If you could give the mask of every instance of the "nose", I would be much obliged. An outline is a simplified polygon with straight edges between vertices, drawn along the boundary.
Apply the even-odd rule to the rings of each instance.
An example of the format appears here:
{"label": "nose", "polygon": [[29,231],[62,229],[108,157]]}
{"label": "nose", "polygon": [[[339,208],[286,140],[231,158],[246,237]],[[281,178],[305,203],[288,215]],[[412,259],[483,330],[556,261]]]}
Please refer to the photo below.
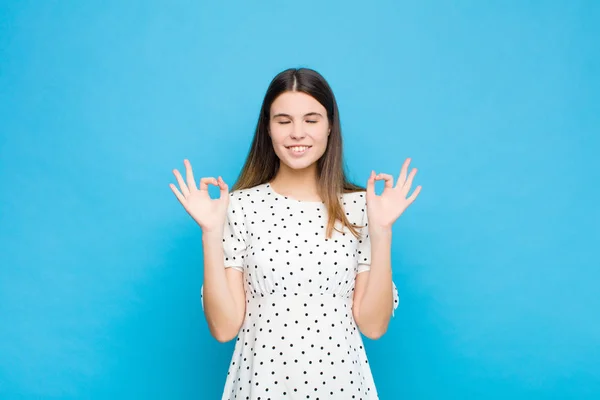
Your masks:
{"label": "nose", "polygon": [[302,125],[296,125],[292,131],[293,132],[289,135],[293,138],[296,139],[302,139],[307,134],[304,132],[304,128],[303,130]]}
{"label": "nose", "polygon": [[294,126],[290,136],[295,139],[301,139],[305,137],[306,135],[302,124],[294,124]]}

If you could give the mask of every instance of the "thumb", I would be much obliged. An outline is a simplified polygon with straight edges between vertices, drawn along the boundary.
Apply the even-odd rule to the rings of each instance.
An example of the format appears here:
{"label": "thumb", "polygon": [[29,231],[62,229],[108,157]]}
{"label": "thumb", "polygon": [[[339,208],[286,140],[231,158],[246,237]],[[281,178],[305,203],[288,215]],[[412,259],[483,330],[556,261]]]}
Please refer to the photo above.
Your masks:
{"label": "thumb", "polygon": [[374,193],[375,180],[375,176],[376,176],[374,171],[371,171],[371,174],[368,180],[366,190],[367,188],[367,195],[368,197],[372,196],[375,192]]}
{"label": "thumb", "polygon": [[218,178],[218,182],[220,190],[220,198],[222,199],[227,196],[229,195],[229,190],[228,186],[220,176]]}

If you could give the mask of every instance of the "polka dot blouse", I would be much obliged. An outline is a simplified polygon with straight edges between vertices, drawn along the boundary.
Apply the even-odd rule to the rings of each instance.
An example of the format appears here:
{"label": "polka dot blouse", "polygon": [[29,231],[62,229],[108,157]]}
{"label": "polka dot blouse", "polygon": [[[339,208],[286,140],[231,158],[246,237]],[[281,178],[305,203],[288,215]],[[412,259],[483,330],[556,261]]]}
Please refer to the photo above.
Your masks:
{"label": "polka dot blouse", "polygon": [[[341,196],[347,217],[351,223],[367,226],[361,230],[363,238],[357,239],[346,228],[342,234],[334,230],[332,238],[326,239],[327,212],[324,203],[301,201],[280,195],[266,183],[252,188],[231,192],[223,239],[225,267],[238,269],[244,274],[246,301],[245,319],[238,335],[228,372],[222,399],[259,400],[304,399],[378,399],[375,386],[361,336],[352,314],[352,306],[355,278],[358,273],[369,270],[371,254],[366,211],[365,192],[348,193]],[[398,292],[393,284],[394,310],[398,304]]]}

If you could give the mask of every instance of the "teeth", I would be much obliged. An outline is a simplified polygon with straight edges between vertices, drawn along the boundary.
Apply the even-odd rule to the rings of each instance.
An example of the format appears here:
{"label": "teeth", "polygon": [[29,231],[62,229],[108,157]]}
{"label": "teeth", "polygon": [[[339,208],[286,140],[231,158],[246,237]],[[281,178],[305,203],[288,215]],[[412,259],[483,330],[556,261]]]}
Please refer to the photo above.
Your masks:
{"label": "teeth", "polygon": [[290,147],[291,150],[295,152],[302,152],[309,148],[306,146],[293,146],[295,147]]}

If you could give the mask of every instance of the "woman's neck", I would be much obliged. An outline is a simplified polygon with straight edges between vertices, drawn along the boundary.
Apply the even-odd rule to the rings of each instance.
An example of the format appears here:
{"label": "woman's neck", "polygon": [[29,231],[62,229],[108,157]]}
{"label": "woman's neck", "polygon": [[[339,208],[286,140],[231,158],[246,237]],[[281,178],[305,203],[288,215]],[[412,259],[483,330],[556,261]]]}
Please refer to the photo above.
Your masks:
{"label": "woman's neck", "polygon": [[281,165],[274,179],[270,183],[274,191],[284,196],[288,196],[299,200],[310,201],[321,201],[318,189],[316,169],[316,165],[300,170],[294,170],[284,165]]}

